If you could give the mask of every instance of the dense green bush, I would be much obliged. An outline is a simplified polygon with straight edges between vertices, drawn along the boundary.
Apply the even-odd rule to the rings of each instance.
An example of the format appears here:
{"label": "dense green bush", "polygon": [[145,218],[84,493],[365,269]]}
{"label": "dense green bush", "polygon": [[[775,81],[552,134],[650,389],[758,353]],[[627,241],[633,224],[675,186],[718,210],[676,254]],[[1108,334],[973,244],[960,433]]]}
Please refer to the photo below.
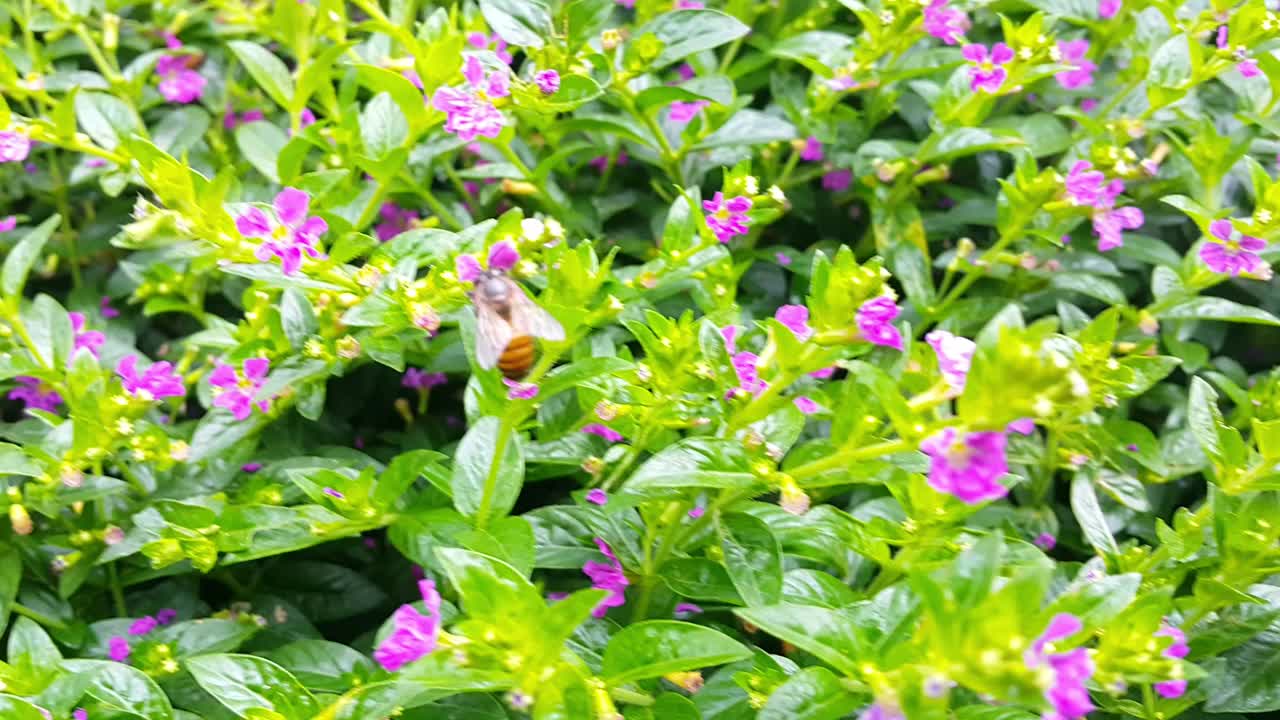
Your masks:
{"label": "dense green bush", "polygon": [[1221,718],[1280,711],[1280,380],[1272,240],[1280,235],[1280,185],[1277,181],[1280,17],[1260,0],[866,0],[483,0],[441,4],[411,0],[10,0],[0,3],[0,248],[0,484],[1,719],[336,720],[491,718],[682,720]]}

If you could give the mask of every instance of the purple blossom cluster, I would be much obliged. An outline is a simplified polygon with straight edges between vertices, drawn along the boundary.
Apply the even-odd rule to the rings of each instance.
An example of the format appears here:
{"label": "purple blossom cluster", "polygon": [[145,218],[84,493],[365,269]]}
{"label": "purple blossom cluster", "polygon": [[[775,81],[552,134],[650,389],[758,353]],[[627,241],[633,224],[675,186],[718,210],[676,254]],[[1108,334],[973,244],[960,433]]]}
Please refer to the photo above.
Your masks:
{"label": "purple blossom cluster", "polygon": [[274,257],[280,259],[282,272],[286,275],[292,275],[301,269],[303,255],[313,259],[322,259],[326,256],[317,247],[318,240],[328,229],[328,223],[320,217],[308,215],[311,196],[301,190],[289,186],[277,194],[273,202],[273,215],[269,215],[260,208],[252,207],[241,213],[236,219],[236,227],[243,237],[260,241],[254,257],[264,263]]}
{"label": "purple blossom cluster", "polygon": [[1044,631],[1024,654],[1024,662],[1027,668],[1033,670],[1046,670],[1048,681],[1043,695],[1053,709],[1042,716],[1045,720],[1075,720],[1083,717],[1095,709],[1085,683],[1092,677],[1095,667],[1086,648],[1078,648],[1065,652],[1055,652],[1054,644],[1080,632],[1084,628],[1079,618],[1068,613],[1060,613],[1053,617]]}
{"label": "purple blossom cluster", "polygon": [[[200,99],[208,81],[198,72],[192,69],[190,63],[195,60],[195,56],[184,54],[163,55],[157,62],[155,69],[156,74],[159,78],[157,88],[162,97],[170,103],[189,104]],[[176,49],[172,42],[169,49]],[[182,45],[178,42],[177,47]]]}
{"label": "purple blossom cluster", "polygon": [[209,380],[214,392],[214,405],[230,411],[235,419],[243,421],[251,415],[255,406],[263,413],[270,411],[270,399],[258,397],[269,371],[270,363],[266,358],[251,358],[244,361],[241,372],[231,365],[219,361],[210,376]]}
{"label": "purple blossom cluster", "polygon": [[1098,250],[1105,252],[1123,245],[1122,231],[1141,228],[1145,219],[1141,210],[1135,207],[1116,208],[1116,203],[1125,186],[1122,180],[1116,179],[1107,182],[1105,174],[1093,169],[1091,162],[1080,160],[1073,165],[1064,182],[1065,196],[1073,205],[1093,207],[1092,218],[1093,231],[1098,238]]}
{"label": "purple blossom cluster", "polygon": [[505,124],[502,114],[494,104],[495,99],[504,98],[510,95],[509,71],[502,69],[487,73],[477,57],[469,55],[464,64],[463,73],[466,83],[455,87],[441,87],[435,94],[432,101],[433,107],[447,115],[445,130],[458,136],[461,140],[469,142],[478,137],[497,138]]}

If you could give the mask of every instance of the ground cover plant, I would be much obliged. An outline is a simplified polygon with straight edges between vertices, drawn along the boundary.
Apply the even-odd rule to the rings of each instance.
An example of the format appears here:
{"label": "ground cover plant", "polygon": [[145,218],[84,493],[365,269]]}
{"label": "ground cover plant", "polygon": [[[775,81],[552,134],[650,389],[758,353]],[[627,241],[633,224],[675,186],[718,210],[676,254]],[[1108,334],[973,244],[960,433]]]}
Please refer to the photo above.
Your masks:
{"label": "ground cover plant", "polygon": [[0,4],[0,484],[0,718],[309,720],[538,718],[574,720],[1242,718],[1280,711],[1280,377],[1272,241],[1279,238],[1280,14],[1264,2],[1103,0],[708,0],[354,0],[6,0]]}

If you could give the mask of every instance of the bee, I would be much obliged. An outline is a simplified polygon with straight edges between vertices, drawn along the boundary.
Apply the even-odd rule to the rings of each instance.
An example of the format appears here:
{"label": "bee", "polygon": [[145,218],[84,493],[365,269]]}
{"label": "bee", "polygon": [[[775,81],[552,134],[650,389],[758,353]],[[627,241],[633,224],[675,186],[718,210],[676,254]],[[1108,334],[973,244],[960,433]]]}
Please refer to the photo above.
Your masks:
{"label": "bee", "polygon": [[485,270],[476,281],[474,290],[469,294],[477,317],[476,358],[481,368],[490,369],[496,365],[508,379],[519,379],[527,373],[535,358],[534,337],[555,341],[565,340],[565,333],[561,324],[547,312],[532,301],[520,286],[502,271]]}

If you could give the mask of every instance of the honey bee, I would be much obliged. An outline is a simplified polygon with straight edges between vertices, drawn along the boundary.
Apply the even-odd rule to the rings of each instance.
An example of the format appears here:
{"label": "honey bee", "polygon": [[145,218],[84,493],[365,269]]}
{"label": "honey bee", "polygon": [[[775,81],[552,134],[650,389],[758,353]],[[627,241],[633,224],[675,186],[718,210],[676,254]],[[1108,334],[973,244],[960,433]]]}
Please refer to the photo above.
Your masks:
{"label": "honey bee", "polygon": [[496,365],[508,379],[519,379],[527,373],[535,358],[534,337],[555,341],[565,340],[565,333],[561,324],[547,312],[532,301],[520,286],[503,272],[488,269],[482,273],[470,295],[477,318],[476,347],[477,362],[483,369],[491,369]]}

